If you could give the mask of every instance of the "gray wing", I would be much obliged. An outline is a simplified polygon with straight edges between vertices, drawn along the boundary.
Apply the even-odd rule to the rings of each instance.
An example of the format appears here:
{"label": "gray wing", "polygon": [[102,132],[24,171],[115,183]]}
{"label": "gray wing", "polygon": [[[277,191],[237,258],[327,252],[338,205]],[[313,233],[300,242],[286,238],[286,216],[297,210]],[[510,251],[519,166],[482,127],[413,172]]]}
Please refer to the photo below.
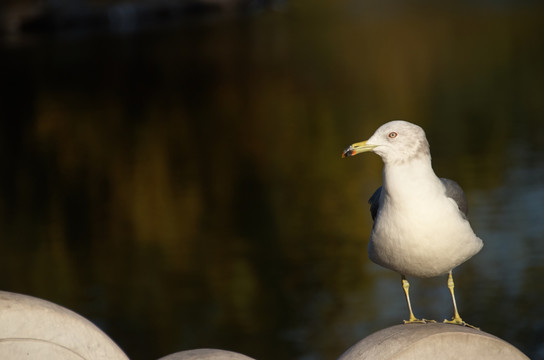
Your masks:
{"label": "gray wing", "polygon": [[370,211],[373,221],[376,219],[379,208],[379,201],[382,189],[382,186],[380,186],[369,199],[368,202],[370,205]]}
{"label": "gray wing", "polygon": [[446,196],[452,198],[457,204],[459,209],[463,214],[466,219],[468,212],[468,203],[466,199],[465,195],[462,189],[457,182],[449,179],[444,178],[440,178],[440,179],[445,187],[446,192]]}

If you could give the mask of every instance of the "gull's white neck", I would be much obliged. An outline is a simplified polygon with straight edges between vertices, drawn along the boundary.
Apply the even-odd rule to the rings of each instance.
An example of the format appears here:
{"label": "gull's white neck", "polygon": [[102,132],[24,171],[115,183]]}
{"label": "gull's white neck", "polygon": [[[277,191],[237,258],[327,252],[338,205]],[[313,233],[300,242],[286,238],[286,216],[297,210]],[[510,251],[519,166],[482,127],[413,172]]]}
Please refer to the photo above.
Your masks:
{"label": "gull's white neck", "polygon": [[397,198],[417,198],[426,197],[425,194],[432,194],[436,192],[442,191],[442,185],[440,180],[435,174],[431,165],[431,160],[429,156],[422,156],[403,163],[397,163],[391,164],[385,163],[383,171],[383,187],[387,195],[394,199]]}

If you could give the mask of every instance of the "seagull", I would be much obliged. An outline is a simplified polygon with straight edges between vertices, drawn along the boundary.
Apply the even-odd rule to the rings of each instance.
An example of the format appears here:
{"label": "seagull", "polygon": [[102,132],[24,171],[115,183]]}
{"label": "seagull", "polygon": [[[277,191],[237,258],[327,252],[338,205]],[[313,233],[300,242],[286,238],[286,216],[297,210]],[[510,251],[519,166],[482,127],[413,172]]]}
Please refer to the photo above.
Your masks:
{"label": "seagull", "polygon": [[368,140],[352,144],[343,152],[342,157],[349,157],[364,152],[373,152],[383,159],[383,183],[369,199],[370,211],[374,223],[372,229],[368,246],[369,258],[375,263],[400,274],[409,312],[409,319],[403,323],[423,323],[435,321],[416,318],[412,310],[409,294],[410,285],[405,276],[425,278],[448,274],[447,285],[452,296],[454,314],[451,320],[443,320],[447,323],[475,327],[464,322],[458,311],[455,298],[452,270],[479,252],[483,245],[482,240],[475,235],[467,219],[468,205],[463,190],[454,180],[436,177],[431,164],[430,148],[423,128],[400,119],[386,123],[378,128]]}

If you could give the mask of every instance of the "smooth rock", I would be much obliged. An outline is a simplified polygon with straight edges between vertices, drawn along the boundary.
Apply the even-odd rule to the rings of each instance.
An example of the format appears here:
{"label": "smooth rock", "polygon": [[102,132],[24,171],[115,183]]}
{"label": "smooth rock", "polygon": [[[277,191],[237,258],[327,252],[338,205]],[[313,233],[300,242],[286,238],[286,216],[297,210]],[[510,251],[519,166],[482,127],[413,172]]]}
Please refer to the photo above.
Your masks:
{"label": "smooth rock", "polygon": [[526,360],[530,359],[512,345],[497,337],[482,331],[457,325],[438,323],[431,324],[410,324],[393,326],[379,331],[370,335],[357,343],[346,351],[338,360],[361,360],[365,359],[380,360],[394,360],[458,359],[501,360]]}
{"label": "smooth rock", "polygon": [[240,353],[216,349],[195,349],[185,351],[177,352],[161,358],[158,360],[255,360]]}
{"label": "smooth rock", "polygon": [[0,291],[0,359],[16,360],[20,359],[51,360],[107,360],[128,360],[128,358],[120,348],[105,334],[91,322],[77,314],[65,308],[47,301],[30,296]]}

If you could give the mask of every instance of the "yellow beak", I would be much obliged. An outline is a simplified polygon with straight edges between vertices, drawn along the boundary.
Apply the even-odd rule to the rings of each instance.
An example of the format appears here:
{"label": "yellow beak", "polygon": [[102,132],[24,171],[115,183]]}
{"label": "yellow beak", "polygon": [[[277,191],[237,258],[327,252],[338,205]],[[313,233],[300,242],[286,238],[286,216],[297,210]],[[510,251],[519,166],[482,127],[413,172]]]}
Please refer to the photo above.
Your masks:
{"label": "yellow beak", "polygon": [[367,144],[367,141],[363,141],[361,142],[355,143],[346,148],[342,154],[342,158],[353,156],[358,154],[364,152],[372,151],[377,145],[375,145]]}

